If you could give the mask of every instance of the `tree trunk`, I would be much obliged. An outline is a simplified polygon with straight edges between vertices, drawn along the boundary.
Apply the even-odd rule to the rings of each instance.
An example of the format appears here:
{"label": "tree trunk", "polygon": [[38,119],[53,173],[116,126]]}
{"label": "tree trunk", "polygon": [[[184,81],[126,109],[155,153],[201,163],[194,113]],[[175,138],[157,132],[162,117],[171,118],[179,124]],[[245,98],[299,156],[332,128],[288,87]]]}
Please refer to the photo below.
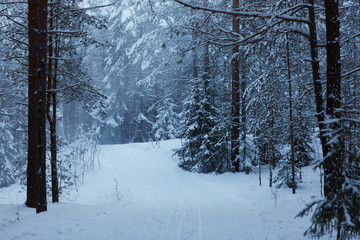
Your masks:
{"label": "tree trunk", "polygon": [[242,161],[243,165],[242,167],[245,171],[246,157],[246,101],[245,95],[246,87],[246,65],[245,67],[246,61],[245,56],[243,56],[241,66],[242,64],[242,70],[241,89],[241,121],[242,141],[243,146]]}
{"label": "tree trunk", "polygon": [[271,152],[271,147],[270,138],[268,134],[267,149],[268,147],[267,151],[267,155],[269,167],[269,186],[272,187],[272,162],[271,159],[272,161],[271,157],[272,159]]}
{"label": "tree trunk", "polygon": [[324,122],[325,118],[325,111],[324,104],[323,93],[319,71],[318,43],[317,39],[317,35],[315,19],[314,4],[314,0],[309,0],[309,4],[313,5],[309,10],[309,17],[310,25],[309,23],[310,42],[311,60],[314,89],[316,108],[316,116],[318,121],[319,129],[320,140],[322,146],[323,156],[327,156],[326,140],[324,134],[325,126]]}
{"label": "tree trunk", "polygon": [[[234,45],[232,52],[232,84],[232,102],[231,125],[231,162],[233,163],[234,171],[238,172],[240,171],[239,152],[239,134],[240,112],[240,103],[239,80],[239,47]],[[239,21],[237,16],[232,16],[232,31],[235,33],[239,33]],[[233,10],[239,8],[239,0],[233,0],[232,5]]]}
{"label": "tree trunk", "polygon": [[[326,112],[329,120],[336,120],[327,126],[327,130],[337,134],[338,136],[341,127],[340,122],[341,114],[339,110],[341,106],[341,83],[340,60],[340,34],[339,32],[340,26],[338,18],[338,2],[334,0],[325,0],[326,24],[326,29],[327,41],[326,45],[327,59],[327,90],[326,97],[327,101]],[[333,173],[339,172],[341,165],[341,153],[335,148],[340,147],[329,143],[332,139],[328,138],[326,146],[328,152],[332,152],[331,156],[325,156],[324,165],[325,182],[324,183],[324,193],[326,197],[334,188],[341,187],[334,184],[338,182]]]}
{"label": "tree trunk", "polygon": [[29,63],[28,96],[29,100],[28,107],[28,157],[27,180],[27,196],[26,205],[30,207],[35,207],[37,213],[47,210],[46,191],[46,89],[47,67],[47,0],[34,0],[28,2],[28,25],[29,47],[29,55],[28,59]]}
{"label": "tree trunk", "polygon": [[[192,60],[193,74],[193,78],[196,79],[198,78],[197,59],[197,55],[195,47],[193,47],[192,50]],[[194,45],[196,38],[196,34],[194,29],[192,32],[192,39]],[[195,11],[191,9],[191,16],[193,16],[193,11]],[[194,28],[196,26],[194,26],[195,24],[194,23],[192,27]]]}
{"label": "tree trunk", "polygon": [[[345,181],[343,174],[343,159],[342,154],[343,148],[342,129],[340,121],[341,119],[341,86],[340,41],[340,34],[339,9],[337,0],[326,0],[325,3],[326,27],[326,41],[327,63],[327,88],[326,99],[327,101],[326,112],[329,122],[326,127],[328,132],[327,142],[326,146],[328,154],[324,157],[324,195],[330,200],[333,198],[341,198],[341,196],[337,196],[342,193],[342,188]],[[340,208],[338,211],[338,231],[337,238],[341,239],[341,224],[344,220],[344,209]]]}
{"label": "tree trunk", "polygon": [[259,184],[261,187],[261,166],[260,157],[258,158],[259,172]]}
{"label": "tree trunk", "polygon": [[[49,91],[47,94],[47,118],[49,123],[50,131],[50,149],[51,159],[50,161],[51,165],[52,201],[54,203],[59,201],[59,192],[57,172],[57,144],[56,137],[57,139],[56,126],[56,107],[57,109],[56,102],[56,91]],[[48,56],[49,54],[48,65],[48,89],[56,89],[57,67],[58,62],[57,57],[57,43],[56,41],[54,50],[54,37],[51,35],[49,35]],[[53,30],[54,20],[53,18],[54,14],[54,6],[50,6],[51,10],[49,14],[49,26],[50,30]],[[55,51],[55,59],[53,62],[53,58]],[[53,65],[55,61],[55,65],[53,70]],[[52,109],[52,113],[50,113],[51,107]]]}
{"label": "tree trunk", "polygon": [[[210,77],[210,66],[209,47],[209,42],[205,42],[204,51],[204,72],[203,77],[204,91],[206,100],[205,107],[205,111],[209,113],[210,111],[211,97],[211,93],[209,92],[210,86],[210,81],[209,83]],[[203,0],[204,6],[208,7],[208,0]],[[206,21],[204,27],[206,32],[208,29],[208,24]]]}
{"label": "tree trunk", "polygon": [[291,153],[292,181],[292,192],[294,195],[296,191],[295,178],[295,168],[294,139],[294,135],[293,118],[292,99],[292,86],[291,79],[290,58],[289,39],[288,34],[286,34],[286,38],[287,42],[286,41],[287,61],[287,66],[288,78],[289,98],[289,109],[290,129],[290,135]]}
{"label": "tree trunk", "polygon": [[[51,166],[52,186],[52,200],[55,204],[55,202],[59,202],[59,187],[57,169],[57,94],[56,92],[52,92],[52,110],[53,108],[52,117],[52,122],[50,127],[52,131],[51,132]],[[55,55],[54,66],[53,85],[53,89],[57,89],[58,64],[59,50],[59,41],[60,40],[56,39],[55,46]]]}

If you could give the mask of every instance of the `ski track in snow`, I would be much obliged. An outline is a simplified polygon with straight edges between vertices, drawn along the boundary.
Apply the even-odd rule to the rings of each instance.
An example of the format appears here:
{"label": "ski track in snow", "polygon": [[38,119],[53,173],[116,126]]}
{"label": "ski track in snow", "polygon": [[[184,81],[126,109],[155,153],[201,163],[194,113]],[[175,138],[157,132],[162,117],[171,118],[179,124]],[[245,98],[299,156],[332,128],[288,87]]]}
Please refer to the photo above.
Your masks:
{"label": "ski track in snow", "polygon": [[[266,167],[262,170],[263,186],[259,186],[257,168],[250,175],[228,173],[220,175],[188,173],[178,168],[176,160],[172,157],[173,151],[181,145],[179,139],[157,143],[149,143],[106,146],[100,146],[100,169],[85,174],[85,183],[72,196],[68,196],[58,204],[49,204],[47,212],[36,215],[34,209],[27,208],[23,205],[26,195],[25,189],[17,184],[0,190],[0,240],[103,240],[249,240],[290,240],[307,239],[302,234],[310,224],[309,217],[299,219],[294,217],[305,205],[320,196],[319,175],[307,167],[303,175],[305,183],[301,184],[297,194],[291,195],[291,189],[281,189],[269,188]],[[116,190],[115,179],[119,183]]]}

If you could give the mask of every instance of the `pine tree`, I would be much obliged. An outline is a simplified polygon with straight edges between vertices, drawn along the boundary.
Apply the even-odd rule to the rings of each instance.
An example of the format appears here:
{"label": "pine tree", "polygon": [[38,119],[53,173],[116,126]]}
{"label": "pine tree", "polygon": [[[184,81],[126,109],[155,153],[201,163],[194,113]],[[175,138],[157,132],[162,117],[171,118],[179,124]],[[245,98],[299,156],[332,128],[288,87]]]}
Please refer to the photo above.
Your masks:
{"label": "pine tree", "polygon": [[29,100],[28,107],[28,153],[27,184],[27,195],[26,206],[36,208],[37,213],[47,210],[46,187],[46,87],[47,63],[47,0],[28,1],[28,20],[29,54],[29,65],[28,82],[29,86],[28,95]]}
{"label": "pine tree", "polygon": [[220,118],[219,113],[214,106],[208,104],[207,98],[205,95],[203,81],[199,79],[195,79],[192,81],[193,85],[193,89],[186,103],[184,116],[185,120],[184,124],[185,128],[181,136],[185,139],[181,147],[176,153],[181,159],[179,166],[189,171],[206,173],[213,172],[222,173],[225,171],[229,170],[228,159],[225,158],[228,156],[228,146],[226,140],[226,131],[223,124],[216,124]]}
{"label": "pine tree", "polygon": [[175,112],[176,105],[173,103],[173,99],[171,98],[166,98],[161,101],[160,106],[158,109],[155,123],[153,127],[154,135],[155,140],[158,141],[162,140],[173,139],[177,137],[178,136],[178,132],[180,119],[180,115]]}
{"label": "pine tree", "polygon": [[350,152],[345,147],[343,117],[341,89],[340,34],[339,7],[339,2],[334,0],[325,0],[326,32],[327,71],[326,118],[326,128],[324,134],[326,137],[326,141],[324,157],[322,164],[324,168],[324,190],[325,198],[311,204],[299,214],[301,216],[307,214],[313,206],[316,206],[312,219],[312,225],[305,233],[315,237],[320,237],[328,233],[337,232],[337,239],[348,239],[360,237],[360,200],[359,152]]}

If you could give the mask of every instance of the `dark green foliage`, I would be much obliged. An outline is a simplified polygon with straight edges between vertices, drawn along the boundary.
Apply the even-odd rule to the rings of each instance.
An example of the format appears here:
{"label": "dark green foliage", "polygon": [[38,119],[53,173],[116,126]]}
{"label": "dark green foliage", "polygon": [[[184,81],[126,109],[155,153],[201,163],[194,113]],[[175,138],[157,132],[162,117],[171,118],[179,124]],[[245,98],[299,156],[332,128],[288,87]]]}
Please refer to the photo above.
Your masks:
{"label": "dark green foliage", "polygon": [[[344,125],[343,121],[339,121],[342,122],[341,135],[337,134],[340,133],[331,128],[334,124],[328,124],[327,134],[332,151],[327,155],[321,164],[324,165],[327,161],[332,160],[334,170],[328,173],[327,177],[328,185],[325,181],[325,198],[321,200],[313,202],[297,216],[309,215],[314,207],[315,209],[311,219],[312,224],[305,234],[314,237],[321,237],[335,231],[337,232],[337,239],[344,240],[360,238],[360,150],[359,146],[352,146],[351,151],[345,147],[353,144],[357,140],[353,139],[350,143],[348,137],[350,133],[350,129]],[[343,137],[338,139],[339,135]]]}
{"label": "dark green foliage", "polygon": [[[295,188],[297,188],[298,184],[302,181],[301,176],[301,168],[309,165],[313,162],[314,158],[314,151],[311,145],[310,130],[308,126],[303,125],[295,128],[294,135],[295,133],[294,140],[294,147],[295,169]],[[292,188],[292,174],[291,151],[289,145],[289,149],[279,163],[279,170],[277,175],[274,179],[274,182],[278,188],[279,188],[285,185],[290,188]]]}
{"label": "dark green foliage", "polygon": [[182,134],[184,141],[181,148],[175,153],[182,158],[179,166],[189,171],[205,173],[213,172],[222,173],[229,170],[227,155],[228,157],[228,147],[226,139],[226,129],[220,121],[220,116],[216,108],[208,102],[206,100],[205,92],[202,84],[202,80],[194,79],[192,82],[193,89],[185,106],[185,128]]}
{"label": "dark green foliage", "polygon": [[310,144],[306,139],[300,137],[296,137],[295,136],[294,141],[295,162],[295,163],[297,167],[302,167],[310,165],[313,160],[314,160],[313,155],[315,152]]}
{"label": "dark green foliage", "polygon": [[176,106],[171,98],[166,98],[161,102],[161,106],[158,109],[155,123],[153,127],[153,131],[154,137],[156,141],[171,139],[173,139],[177,137],[178,133],[180,117],[180,114],[177,114],[175,111]]}
{"label": "dark green foliage", "polygon": [[[275,176],[274,181],[276,188],[280,188],[286,185],[288,188],[292,188],[293,185],[292,180],[292,172],[291,155],[289,151],[279,163],[279,170],[277,175]],[[296,166],[295,169],[295,188],[297,188],[299,182],[301,182],[299,171],[299,170]]]}
{"label": "dark green foliage", "polygon": [[[309,214],[312,212],[312,208],[315,208],[311,219],[312,223],[309,229],[306,230],[305,234],[315,238],[319,238],[329,233],[337,231],[338,237],[339,240],[357,239],[360,235],[360,190],[359,163],[357,168],[353,165],[349,169],[353,169],[350,171],[344,170],[345,182],[341,188],[331,192],[324,199],[314,202],[307,206],[303,211],[297,215],[301,217]],[[357,174],[353,172],[356,168]],[[359,158],[356,160],[359,162]]]}
{"label": "dark green foliage", "polygon": [[314,156],[315,152],[312,145],[313,144],[312,137],[314,133],[312,127],[314,124],[313,119],[306,115],[307,109],[305,107],[307,103],[298,102],[297,106],[294,106],[296,110],[294,116],[294,151],[295,163],[298,168],[311,165],[314,160]]}

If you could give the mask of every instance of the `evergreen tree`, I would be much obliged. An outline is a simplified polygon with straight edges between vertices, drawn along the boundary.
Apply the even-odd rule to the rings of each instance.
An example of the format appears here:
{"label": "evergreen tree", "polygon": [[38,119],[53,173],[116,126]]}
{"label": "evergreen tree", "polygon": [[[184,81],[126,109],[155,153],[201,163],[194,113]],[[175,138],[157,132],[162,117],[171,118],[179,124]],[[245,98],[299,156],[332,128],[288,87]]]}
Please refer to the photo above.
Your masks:
{"label": "evergreen tree", "polygon": [[158,109],[155,124],[153,125],[154,137],[156,141],[171,139],[175,139],[178,135],[180,118],[180,114],[177,114],[175,110],[176,106],[173,102],[173,98],[167,98],[162,100],[161,101],[160,106]]}
{"label": "evergreen tree", "polygon": [[179,166],[189,171],[207,173],[211,172],[222,173],[229,170],[230,168],[228,156],[227,130],[219,111],[209,100],[209,94],[214,94],[213,90],[209,85],[206,91],[203,79],[196,78],[191,81],[193,88],[186,103],[184,115],[183,117],[185,120],[183,124],[185,126],[181,136],[184,140],[181,149],[177,150],[176,154],[182,158]]}
{"label": "evergreen tree", "polygon": [[0,140],[0,188],[9,186],[15,182],[13,171],[15,170],[14,166],[16,161],[17,153],[15,142],[15,140],[9,128],[9,121],[10,117],[6,116],[6,112],[0,112],[0,133],[1,131]]}
{"label": "evergreen tree", "polygon": [[328,233],[337,232],[337,239],[348,239],[360,237],[360,200],[359,155],[356,148],[354,153],[345,148],[345,143],[344,138],[345,134],[342,97],[341,84],[340,38],[339,1],[327,0],[325,4],[326,28],[327,75],[326,114],[325,128],[326,143],[325,147],[324,158],[321,163],[324,168],[324,190],[325,198],[311,204],[299,214],[301,216],[308,213],[312,207],[316,205],[314,213],[312,217],[312,224],[306,233],[315,237],[320,237]]}

